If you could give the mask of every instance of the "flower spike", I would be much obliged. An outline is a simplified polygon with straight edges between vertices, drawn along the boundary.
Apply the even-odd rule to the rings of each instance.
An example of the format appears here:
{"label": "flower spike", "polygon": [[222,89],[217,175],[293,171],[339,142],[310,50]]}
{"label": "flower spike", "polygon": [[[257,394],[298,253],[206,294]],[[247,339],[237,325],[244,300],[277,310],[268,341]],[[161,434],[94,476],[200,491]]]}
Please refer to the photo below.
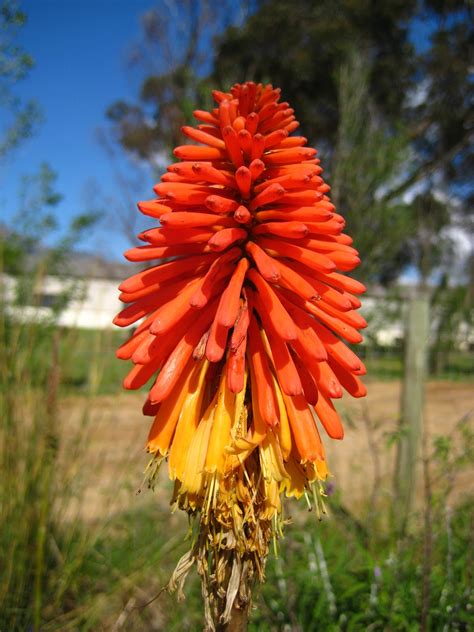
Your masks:
{"label": "flower spike", "polygon": [[320,497],[311,487],[321,484],[329,474],[319,429],[334,439],[343,439],[343,426],[333,401],[346,393],[361,398],[367,392],[360,378],[366,372],[362,363],[346,343],[359,343],[366,322],[357,312],[365,286],[344,274],[360,264],[359,254],[344,231],[345,221],[331,202],[317,154],[304,137],[292,135],[298,126],[293,111],[273,86],[248,82],[234,85],[229,92],[213,91],[217,106],[209,112],[196,110],[197,127],[184,126],[181,131],[192,142],[174,149],[178,162],[171,164],[155,188],[156,199],[137,203],[141,212],[158,220],[159,225],[138,235],[145,245],[130,249],[125,256],[131,261],[150,263],[148,268],[134,274],[120,285],[120,299],[128,305],[116,316],[115,325],[126,327],[141,321],[130,339],[118,349],[117,357],[134,362],[123,386],[134,390],[151,381],[143,411],[154,418],[146,446],[152,457],[150,482],[154,482],[157,467],[166,459],[170,478],[175,481],[173,504],[198,520],[200,530],[191,550],[178,566],[169,587],[184,582],[183,569],[195,562],[204,584],[208,630],[228,621],[232,608],[249,608],[252,582],[263,579],[270,539],[281,535],[281,497]]}

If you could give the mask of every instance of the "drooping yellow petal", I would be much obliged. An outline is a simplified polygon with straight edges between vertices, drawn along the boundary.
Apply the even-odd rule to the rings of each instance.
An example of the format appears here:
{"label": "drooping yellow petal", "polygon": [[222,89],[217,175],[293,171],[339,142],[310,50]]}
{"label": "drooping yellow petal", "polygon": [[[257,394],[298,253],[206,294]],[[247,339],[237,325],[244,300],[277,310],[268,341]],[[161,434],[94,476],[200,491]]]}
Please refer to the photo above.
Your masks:
{"label": "drooping yellow petal", "polygon": [[231,425],[234,418],[236,395],[230,391],[227,385],[227,378],[226,371],[223,371],[221,376],[217,399],[217,404],[213,418],[213,423],[210,436],[205,465],[205,472],[212,474],[216,472],[220,474],[223,473],[226,455],[225,449],[231,442]]}
{"label": "drooping yellow petal", "polygon": [[285,465],[287,477],[282,480],[280,487],[280,492],[285,492],[287,497],[294,497],[298,499],[304,494],[305,488],[308,482],[307,476],[305,472],[305,467],[301,465],[295,457],[292,454]]}
{"label": "drooping yellow petal", "polygon": [[251,453],[263,440],[267,434],[268,428],[260,413],[257,398],[257,392],[253,370],[250,370],[251,382],[252,405],[253,419],[252,429],[248,431],[247,436],[237,437],[228,450],[232,454],[236,454],[241,462],[247,459]]}
{"label": "drooping yellow petal", "polygon": [[181,481],[181,493],[203,493],[204,470],[211,431],[214,419],[214,415],[217,403],[217,393],[213,400],[209,405],[204,415],[198,425],[191,439],[186,458],[183,474]]}
{"label": "drooping yellow petal", "polygon": [[326,480],[330,473],[327,465],[327,461],[325,460],[317,460],[315,464],[317,472],[318,477],[322,480]]}
{"label": "drooping yellow petal", "polygon": [[275,513],[280,512],[281,504],[279,488],[278,482],[274,480],[264,481],[264,491],[265,497],[262,511],[259,517],[264,520],[271,520],[275,514]]}
{"label": "drooping yellow petal", "polygon": [[170,395],[165,401],[161,403],[149,433],[147,444],[147,450],[152,453],[160,452],[163,456],[167,454],[180,414],[185,399],[188,394],[191,380],[196,368],[195,363],[191,358]]}
{"label": "drooping yellow petal", "polygon": [[269,432],[263,441],[260,447],[260,457],[263,476],[267,480],[281,481],[288,476],[285,469],[281,450],[276,436],[273,432]]}
{"label": "drooping yellow petal", "polygon": [[177,479],[182,480],[187,455],[190,443],[195,431],[198,426],[201,416],[202,405],[205,392],[204,383],[209,364],[208,360],[204,359],[199,367],[198,365],[189,386],[189,391],[184,401],[169,455],[169,475],[172,480]]}

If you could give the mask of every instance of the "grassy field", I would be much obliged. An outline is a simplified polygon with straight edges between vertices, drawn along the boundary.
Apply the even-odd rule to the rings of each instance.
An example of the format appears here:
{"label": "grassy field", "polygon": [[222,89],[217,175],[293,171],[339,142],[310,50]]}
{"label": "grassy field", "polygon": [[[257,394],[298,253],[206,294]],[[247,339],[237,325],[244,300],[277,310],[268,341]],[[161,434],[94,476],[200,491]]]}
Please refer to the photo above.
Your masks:
{"label": "grassy field", "polygon": [[[192,573],[186,588],[186,603],[177,605],[175,597],[160,592],[181,554],[189,547],[187,516],[169,511],[171,484],[163,468],[157,490],[153,493],[141,485],[147,457],[143,449],[150,420],[140,415],[144,393],[124,393],[119,386],[128,365],[114,359],[113,350],[123,339],[122,332],[72,332],[30,327],[7,332],[6,361],[2,371],[2,410],[0,499],[3,505],[0,538],[0,630],[90,631],[201,630],[202,612],[199,584]],[[429,490],[421,466],[410,530],[401,538],[394,532],[392,520],[398,509],[393,504],[392,483],[400,382],[371,369],[369,357],[368,396],[365,400],[341,400],[347,435],[342,442],[325,442],[332,475],[328,487],[328,516],[321,522],[300,503],[288,502],[286,513],[289,522],[285,539],[277,543],[278,555],[270,554],[265,585],[256,590],[250,631],[289,632],[329,630],[418,630],[423,612],[432,630],[468,630],[471,624],[474,529],[471,507],[472,435],[469,426],[474,405],[474,392],[470,381],[429,381],[426,391],[426,422],[429,452]]]}

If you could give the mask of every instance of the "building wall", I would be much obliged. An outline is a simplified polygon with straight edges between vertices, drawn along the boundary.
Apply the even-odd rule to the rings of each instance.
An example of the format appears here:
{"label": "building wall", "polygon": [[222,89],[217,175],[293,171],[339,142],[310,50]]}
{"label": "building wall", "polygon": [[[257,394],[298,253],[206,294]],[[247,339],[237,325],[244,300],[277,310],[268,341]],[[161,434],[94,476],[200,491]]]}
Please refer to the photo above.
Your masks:
{"label": "building wall", "polygon": [[98,279],[89,279],[83,283],[83,290],[80,296],[72,300],[61,314],[59,320],[61,325],[67,327],[72,327],[96,329],[116,328],[112,321],[116,314],[123,308],[123,304],[118,300],[119,293],[117,288],[118,284],[116,280]]}
{"label": "building wall", "polygon": [[5,298],[11,314],[18,318],[27,320],[35,318],[48,319],[53,315],[53,303],[66,292],[72,296],[65,309],[60,312],[58,324],[65,327],[73,327],[89,329],[99,329],[116,328],[111,321],[123,305],[119,300],[118,281],[114,279],[105,279],[93,278],[85,280],[47,276],[38,281],[35,288],[32,304],[13,307],[15,292],[16,279],[4,274],[2,281]]}

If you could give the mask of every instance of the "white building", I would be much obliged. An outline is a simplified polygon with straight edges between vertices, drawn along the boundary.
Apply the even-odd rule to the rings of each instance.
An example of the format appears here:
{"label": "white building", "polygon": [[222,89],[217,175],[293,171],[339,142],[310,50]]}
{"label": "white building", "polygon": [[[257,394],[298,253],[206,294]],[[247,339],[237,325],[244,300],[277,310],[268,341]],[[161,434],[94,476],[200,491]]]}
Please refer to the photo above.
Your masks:
{"label": "white building", "polygon": [[17,318],[27,320],[35,318],[48,319],[53,315],[55,306],[66,296],[70,297],[64,309],[60,310],[57,322],[61,326],[73,328],[96,329],[116,328],[111,321],[124,305],[119,301],[118,285],[124,279],[132,274],[134,270],[138,271],[138,266],[107,262],[83,255],[75,255],[68,267],[68,274],[64,276],[38,275],[32,279],[33,290],[29,304],[15,305],[18,280],[14,276],[2,275],[2,285],[9,312]]}

